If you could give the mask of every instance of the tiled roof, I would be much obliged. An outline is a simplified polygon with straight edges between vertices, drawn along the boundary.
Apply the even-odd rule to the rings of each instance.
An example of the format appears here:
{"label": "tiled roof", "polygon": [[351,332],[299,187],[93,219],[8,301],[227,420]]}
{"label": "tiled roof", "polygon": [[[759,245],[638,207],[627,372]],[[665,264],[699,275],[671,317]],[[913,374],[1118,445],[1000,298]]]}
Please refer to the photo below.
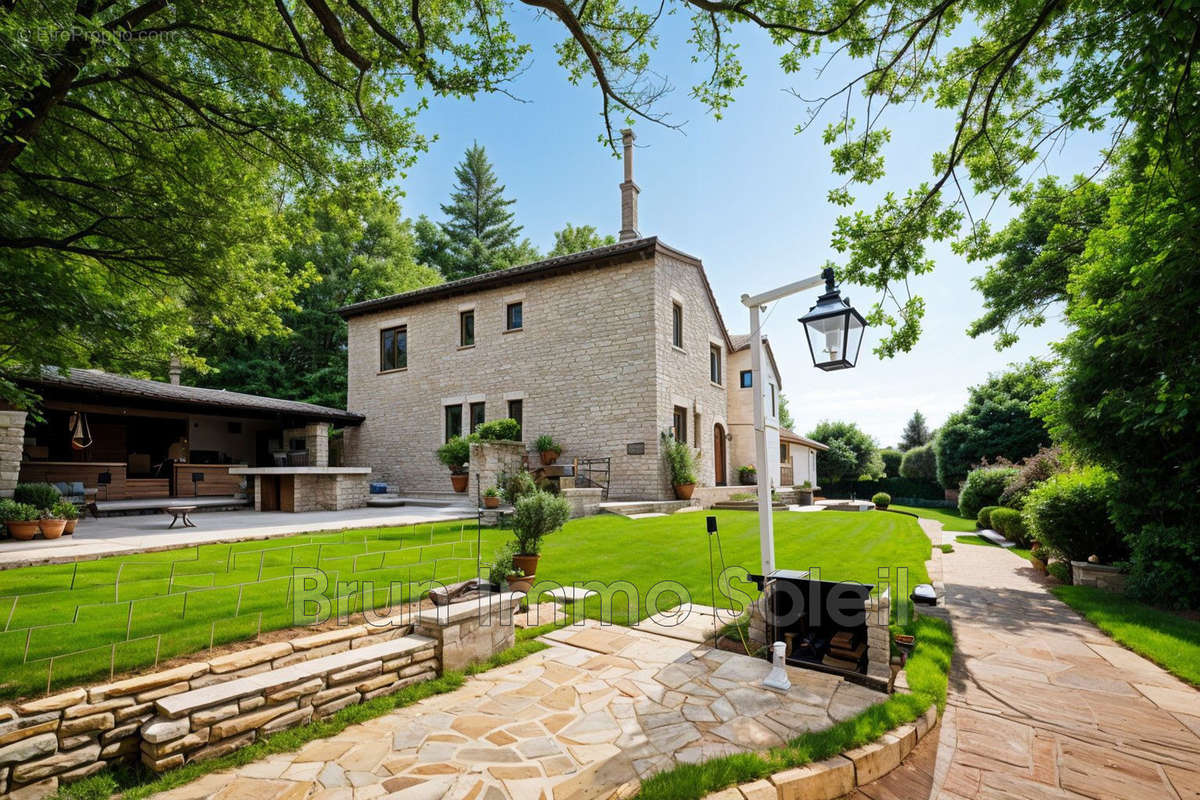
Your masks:
{"label": "tiled roof", "polygon": [[814,449],[824,451],[830,449],[827,445],[797,434],[786,428],[780,428],[780,441],[800,444],[810,447]]}
{"label": "tiled roof", "polygon": [[296,401],[277,399],[223,390],[171,384],[158,381],[132,378],[96,370],[46,367],[39,378],[22,379],[22,383],[30,384],[40,391],[56,390],[82,394],[97,401],[120,399],[205,409],[213,413],[238,412],[358,425],[366,418],[362,415],[343,410]]}

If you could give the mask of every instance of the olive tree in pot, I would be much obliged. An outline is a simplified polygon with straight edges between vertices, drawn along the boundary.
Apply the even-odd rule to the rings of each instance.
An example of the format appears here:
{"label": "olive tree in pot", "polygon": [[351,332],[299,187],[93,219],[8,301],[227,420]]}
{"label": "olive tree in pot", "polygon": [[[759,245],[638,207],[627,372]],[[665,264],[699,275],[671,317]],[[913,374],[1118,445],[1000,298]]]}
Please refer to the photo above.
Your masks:
{"label": "olive tree in pot", "polygon": [[691,499],[697,480],[696,472],[695,451],[685,442],[677,441],[672,435],[665,433],[661,436],[664,455],[670,471],[672,484],[677,498],[683,500]]}
{"label": "olive tree in pot", "polygon": [[571,509],[568,501],[556,495],[543,491],[537,491],[517,500],[513,517],[513,526],[518,551],[513,558],[514,566],[531,579],[535,576],[543,537],[558,530],[568,521]]}
{"label": "olive tree in pot", "polygon": [[510,591],[528,592],[532,585],[533,575],[526,576],[524,572],[514,565],[514,558],[516,554],[517,546],[515,542],[510,541],[496,552],[493,563],[489,572],[489,580],[497,590],[503,589],[506,584]]}
{"label": "olive tree in pot", "polygon": [[469,450],[469,443],[464,437],[456,436],[450,439],[436,451],[438,460],[450,469],[452,486],[455,492],[463,493],[467,491],[469,476],[468,472]]}

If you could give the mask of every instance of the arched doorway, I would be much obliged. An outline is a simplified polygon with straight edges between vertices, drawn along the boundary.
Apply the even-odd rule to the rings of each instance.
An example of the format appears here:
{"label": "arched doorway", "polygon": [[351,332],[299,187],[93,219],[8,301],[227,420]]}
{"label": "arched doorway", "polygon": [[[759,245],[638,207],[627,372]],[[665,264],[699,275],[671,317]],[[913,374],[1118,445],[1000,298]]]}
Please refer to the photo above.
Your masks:
{"label": "arched doorway", "polygon": [[726,438],[724,428],[720,423],[714,425],[713,440],[714,467],[715,473],[715,485],[719,486],[723,486],[727,485],[726,463]]}

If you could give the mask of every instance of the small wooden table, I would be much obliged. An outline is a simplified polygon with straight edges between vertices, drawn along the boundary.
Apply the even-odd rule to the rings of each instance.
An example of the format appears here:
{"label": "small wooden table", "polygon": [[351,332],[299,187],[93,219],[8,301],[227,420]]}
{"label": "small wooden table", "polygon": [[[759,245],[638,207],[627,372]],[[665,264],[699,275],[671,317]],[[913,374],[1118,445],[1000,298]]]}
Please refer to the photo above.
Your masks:
{"label": "small wooden table", "polygon": [[173,528],[177,522],[181,522],[184,527],[197,527],[189,518],[190,513],[196,510],[197,506],[193,505],[184,505],[180,506],[169,506],[165,508],[166,513],[171,514],[173,519],[168,529]]}

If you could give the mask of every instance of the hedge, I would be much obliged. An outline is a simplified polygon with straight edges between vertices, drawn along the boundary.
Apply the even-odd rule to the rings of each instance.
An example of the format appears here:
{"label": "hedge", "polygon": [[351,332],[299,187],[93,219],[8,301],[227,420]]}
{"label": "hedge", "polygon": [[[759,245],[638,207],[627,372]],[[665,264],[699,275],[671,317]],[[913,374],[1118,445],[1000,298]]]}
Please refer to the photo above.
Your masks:
{"label": "hedge", "polygon": [[894,502],[910,499],[944,501],[945,493],[942,487],[934,481],[897,477],[872,480],[838,481],[825,483],[821,482],[821,493],[824,497],[841,499],[853,496],[862,499],[868,498],[881,491],[892,496]]}

